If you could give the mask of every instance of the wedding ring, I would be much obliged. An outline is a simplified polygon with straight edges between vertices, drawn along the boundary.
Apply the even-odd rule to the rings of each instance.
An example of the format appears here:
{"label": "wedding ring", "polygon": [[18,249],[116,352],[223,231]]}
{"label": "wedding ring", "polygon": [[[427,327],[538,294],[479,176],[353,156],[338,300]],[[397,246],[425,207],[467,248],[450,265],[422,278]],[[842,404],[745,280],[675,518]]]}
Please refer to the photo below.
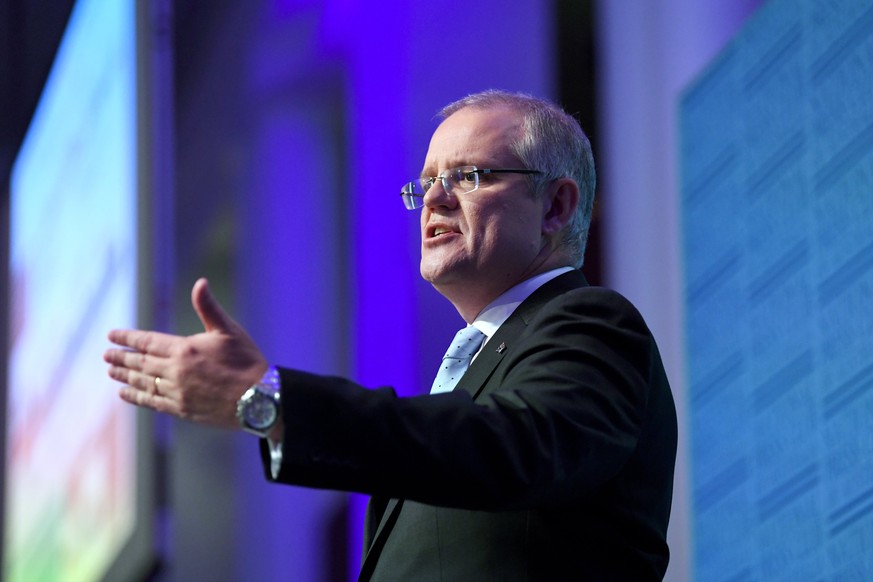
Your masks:
{"label": "wedding ring", "polygon": [[155,393],[158,393],[161,380],[161,378],[157,376],[154,379],[154,383]]}

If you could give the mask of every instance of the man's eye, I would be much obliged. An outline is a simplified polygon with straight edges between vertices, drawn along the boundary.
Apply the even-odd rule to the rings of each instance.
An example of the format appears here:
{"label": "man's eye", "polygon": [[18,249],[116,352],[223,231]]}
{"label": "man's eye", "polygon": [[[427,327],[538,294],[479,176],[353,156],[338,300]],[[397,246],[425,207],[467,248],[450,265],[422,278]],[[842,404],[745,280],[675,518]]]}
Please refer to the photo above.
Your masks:
{"label": "man's eye", "polygon": [[462,173],[461,178],[464,181],[471,182],[475,182],[476,180],[476,172],[470,171],[471,172],[466,172]]}

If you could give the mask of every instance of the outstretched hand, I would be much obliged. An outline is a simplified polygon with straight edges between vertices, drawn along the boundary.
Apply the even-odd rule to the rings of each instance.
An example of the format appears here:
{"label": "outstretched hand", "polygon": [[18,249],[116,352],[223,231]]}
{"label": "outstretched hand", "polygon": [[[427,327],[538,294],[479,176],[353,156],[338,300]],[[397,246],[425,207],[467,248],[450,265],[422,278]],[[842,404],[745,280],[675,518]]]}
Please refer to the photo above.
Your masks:
{"label": "outstretched hand", "polygon": [[209,291],[207,279],[200,278],[192,288],[192,304],[204,327],[204,332],[185,337],[151,331],[131,330],[114,330],[109,333],[109,341],[125,349],[111,348],[104,353],[104,360],[110,364],[109,376],[125,384],[119,392],[121,398],[130,403],[200,423],[229,428],[240,428],[235,415],[237,400],[248,388],[259,380],[268,367],[266,360],[247,332],[225,312]]}

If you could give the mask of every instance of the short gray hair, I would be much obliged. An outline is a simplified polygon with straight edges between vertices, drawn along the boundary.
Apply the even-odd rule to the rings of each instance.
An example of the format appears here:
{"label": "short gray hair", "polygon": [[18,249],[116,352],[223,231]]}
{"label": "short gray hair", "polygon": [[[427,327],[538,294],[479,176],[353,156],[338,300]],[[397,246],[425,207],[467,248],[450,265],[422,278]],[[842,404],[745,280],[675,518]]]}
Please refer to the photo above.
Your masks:
{"label": "short gray hair", "polygon": [[577,268],[582,265],[594,205],[596,177],[593,155],[589,141],[577,120],[554,103],[525,94],[493,90],[489,90],[467,96],[444,107],[438,115],[444,119],[464,108],[485,109],[505,107],[520,113],[522,117],[522,133],[516,142],[509,145],[524,167],[541,171],[528,177],[533,192],[539,196],[549,183],[560,178],[571,178],[580,188],[580,200],[575,214],[564,231],[562,245],[570,254]]}

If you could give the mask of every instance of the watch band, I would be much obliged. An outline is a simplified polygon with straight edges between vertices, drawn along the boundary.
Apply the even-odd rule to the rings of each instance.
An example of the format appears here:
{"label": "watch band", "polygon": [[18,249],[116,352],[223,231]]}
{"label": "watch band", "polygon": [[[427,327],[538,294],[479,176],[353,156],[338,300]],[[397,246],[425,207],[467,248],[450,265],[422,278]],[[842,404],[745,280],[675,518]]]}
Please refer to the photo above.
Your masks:
{"label": "watch band", "polygon": [[278,369],[275,365],[270,365],[258,383],[258,385],[268,387],[272,392],[279,393],[281,388],[281,382]]}

